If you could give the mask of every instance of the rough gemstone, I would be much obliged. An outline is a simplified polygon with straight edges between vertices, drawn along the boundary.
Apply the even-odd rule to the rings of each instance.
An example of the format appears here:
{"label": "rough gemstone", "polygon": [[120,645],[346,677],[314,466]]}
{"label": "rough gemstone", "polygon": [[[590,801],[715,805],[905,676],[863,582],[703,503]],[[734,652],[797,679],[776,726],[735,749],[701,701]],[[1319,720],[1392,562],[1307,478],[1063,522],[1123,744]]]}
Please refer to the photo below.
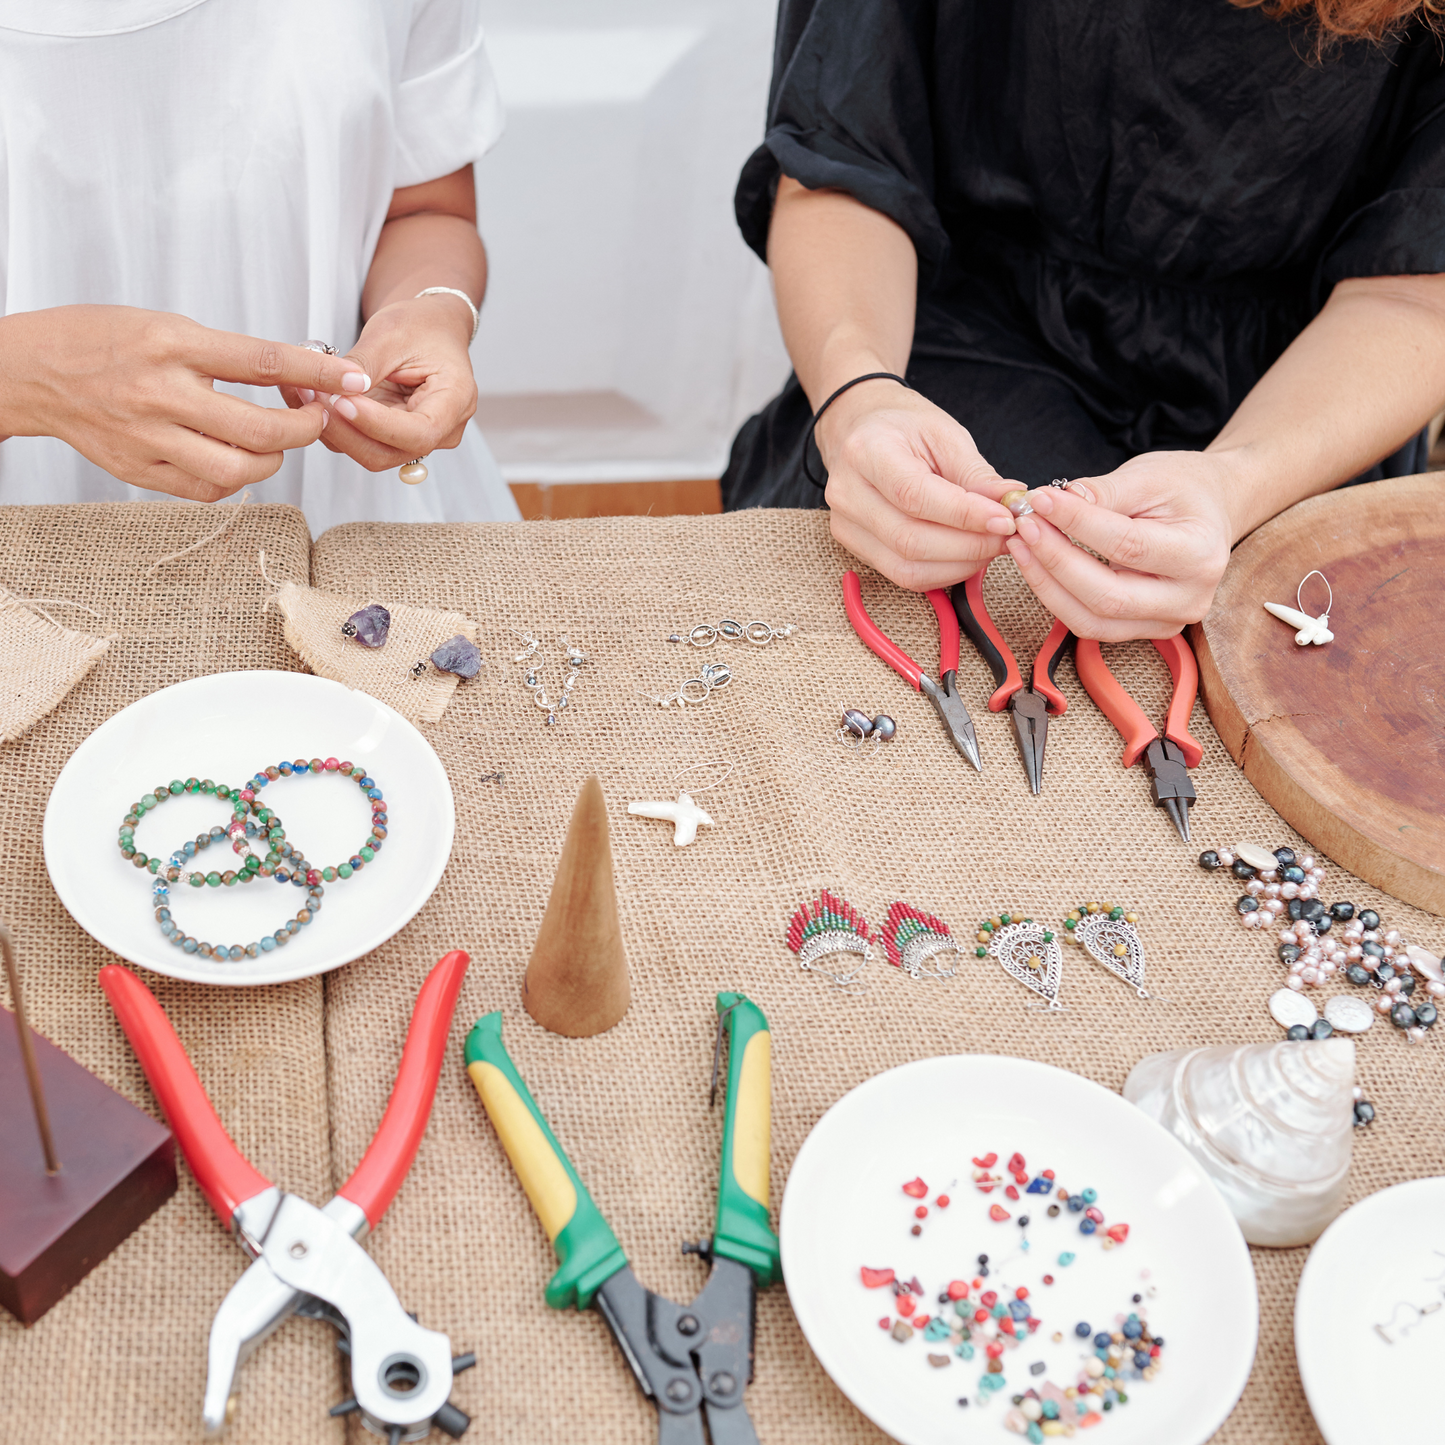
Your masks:
{"label": "rough gemstone", "polygon": [[391,619],[389,611],[379,604],[369,604],[350,616],[343,628],[343,632],[368,648],[381,648],[387,640]]}
{"label": "rough gemstone", "polygon": [[475,677],[479,671],[481,659],[478,648],[462,635],[458,634],[442,644],[431,655],[431,660],[438,669],[468,679]]}

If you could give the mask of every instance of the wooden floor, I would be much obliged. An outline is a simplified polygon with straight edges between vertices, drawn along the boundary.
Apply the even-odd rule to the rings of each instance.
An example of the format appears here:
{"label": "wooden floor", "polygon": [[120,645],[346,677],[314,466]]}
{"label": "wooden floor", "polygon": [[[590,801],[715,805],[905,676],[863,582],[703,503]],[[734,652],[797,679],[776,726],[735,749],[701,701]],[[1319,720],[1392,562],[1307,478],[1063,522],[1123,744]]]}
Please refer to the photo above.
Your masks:
{"label": "wooden floor", "polygon": [[716,480],[682,480],[672,481],[549,484],[518,482],[509,485],[525,520],[629,515],[657,516],[715,514],[722,511],[719,484]]}

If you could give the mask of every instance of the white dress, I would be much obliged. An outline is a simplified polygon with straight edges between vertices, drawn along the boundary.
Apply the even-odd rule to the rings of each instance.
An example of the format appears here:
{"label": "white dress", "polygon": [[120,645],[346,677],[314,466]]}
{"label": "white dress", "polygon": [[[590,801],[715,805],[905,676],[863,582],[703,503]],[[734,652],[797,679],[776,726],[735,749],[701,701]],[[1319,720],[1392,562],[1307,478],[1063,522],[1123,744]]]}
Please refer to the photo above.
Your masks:
{"label": "white dress", "polygon": [[[286,342],[318,337],[348,351],[360,331],[359,298],[394,188],[442,177],[481,157],[501,134],[502,111],[483,43],[479,0],[0,0],[0,307],[8,314],[79,302],[121,304],[180,313],[208,326]],[[319,445],[289,452],[279,473],[253,489],[256,500],[301,506],[314,533],[351,520],[434,521],[512,519],[518,510],[475,423],[458,449],[431,454],[427,482],[407,487],[393,470],[375,474]],[[151,499],[159,495],[124,484],[54,438],[13,437],[0,443],[0,503]],[[226,386],[227,390],[271,406],[283,404],[275,390]]]}

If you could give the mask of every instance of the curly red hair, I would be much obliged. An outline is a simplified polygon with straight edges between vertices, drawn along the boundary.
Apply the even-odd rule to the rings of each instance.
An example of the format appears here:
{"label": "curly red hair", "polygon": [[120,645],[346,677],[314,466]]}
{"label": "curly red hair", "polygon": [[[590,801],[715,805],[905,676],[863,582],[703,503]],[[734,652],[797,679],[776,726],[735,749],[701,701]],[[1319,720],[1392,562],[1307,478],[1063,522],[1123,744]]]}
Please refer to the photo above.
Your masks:
{"label": "curly red hair", "polygon": [[1359,39],[1379,41],[1398,34],[1417,18],[1435,27],[1445,13],[1445,0],[1230,0],[1239,8],[1263,7],[1274,18],[1299,18],[1314,21],[1323,43],[1335,39]]}

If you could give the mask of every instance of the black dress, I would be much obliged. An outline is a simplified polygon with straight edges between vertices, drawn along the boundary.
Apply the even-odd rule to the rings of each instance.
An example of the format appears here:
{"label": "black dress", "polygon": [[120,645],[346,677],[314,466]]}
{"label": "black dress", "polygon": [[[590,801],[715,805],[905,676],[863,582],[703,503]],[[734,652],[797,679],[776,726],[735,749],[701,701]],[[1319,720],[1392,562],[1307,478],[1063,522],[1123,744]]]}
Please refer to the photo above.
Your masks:
{"label": "black dress", "polygon": [[[1104,474],[1137,452],[1204,447],[1343,277],[1445,272],[1445,77],[1440,39],[1419,28],[1384,46],[1353,42],[1313,61],[1310,30],[1217,0],[781,0],[766,140],[744,166],[735,209],[745,240],[762,256],[780,171],[811,188],[838,187],[894,219],[914,240],[921,276],[909,382],[969,428],[982,453],[1006,477],[1036,486],[1055,476]],[[726,507],[823,504],[799,466],[809,405],[796,379],[737,435],[723,485]],[[1401,475],[1425,469],[1423,434],[1368,475]]]}

